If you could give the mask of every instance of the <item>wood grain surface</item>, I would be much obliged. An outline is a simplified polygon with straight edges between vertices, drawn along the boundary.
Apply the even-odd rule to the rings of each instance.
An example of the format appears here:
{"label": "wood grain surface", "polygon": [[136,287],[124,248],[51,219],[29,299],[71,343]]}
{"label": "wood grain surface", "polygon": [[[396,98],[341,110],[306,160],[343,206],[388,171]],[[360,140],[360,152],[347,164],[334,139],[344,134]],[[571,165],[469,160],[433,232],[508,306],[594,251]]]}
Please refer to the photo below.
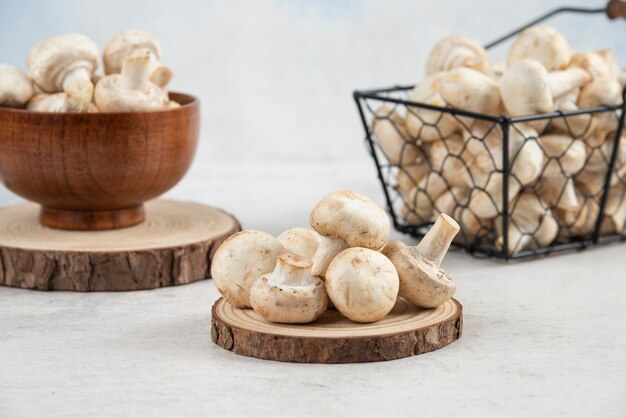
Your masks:
{"label": "wood grain surface", "polygon": [[419,309],[400,298],[393,310],[383,320],[369,324],[357,324],[347,319],[335,310],[328,310],[314,323],[302,325],[275,324],[265,321],[251,309],[236,309],[221,297],[212,308],[211,339],[218,345],[237,354],[261,359],[303,363],[351,363],[393,360],[437,350],[457,340],[462,334],[462,305],[454,299],[435,309]]}
{"label": "wood grain surface", "polygon": [[240,230],[239,222],[232,216],[218,209],[197,204],[164,200],[157,200],[146,203],[147,218],[145,222],[134,227],[104,231],[65,231],[43,227],[38,221],[38,207],[32,203],[0,209],[0,285],[41,290],[109,291],[149,289],[192,282],[209,277],[211,259],[216,249],[227,237]]}

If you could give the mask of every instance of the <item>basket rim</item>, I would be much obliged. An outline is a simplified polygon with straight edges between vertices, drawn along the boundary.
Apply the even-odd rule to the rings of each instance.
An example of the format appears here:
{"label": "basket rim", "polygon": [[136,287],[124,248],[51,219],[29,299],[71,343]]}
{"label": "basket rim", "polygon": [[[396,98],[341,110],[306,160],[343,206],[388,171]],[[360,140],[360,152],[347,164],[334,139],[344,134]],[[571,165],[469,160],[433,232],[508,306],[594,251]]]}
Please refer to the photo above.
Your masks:
{"label": "basket rim", "polygon": [[510,117],[503,115],[498,116],[474,112],[447,106],[438,106],[416,101],[389,97],[382,94],[410,90],[416,85],[397,85],[392,87],[361,90],[355,90],[353,93],[355,100],[367,99],[376,100],[442,112],[460,116],[472,117],[473,118],[503,124],[511,124],[573,116],[613,111],[624,109],[626,103],[623,99],[621,103],[615,105],[603,105],[566,111],[557,111]]}

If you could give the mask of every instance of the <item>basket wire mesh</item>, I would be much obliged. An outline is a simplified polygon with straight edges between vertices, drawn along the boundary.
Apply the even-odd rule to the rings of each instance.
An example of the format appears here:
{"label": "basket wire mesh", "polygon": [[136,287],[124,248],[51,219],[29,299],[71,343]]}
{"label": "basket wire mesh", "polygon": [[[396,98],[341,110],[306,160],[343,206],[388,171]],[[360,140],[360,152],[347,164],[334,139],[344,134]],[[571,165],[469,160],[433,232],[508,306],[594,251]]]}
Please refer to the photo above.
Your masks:
{"label": "basket wire mesh", "polygon": [[[368,149],[375,163],[395,229],[421,239],[438,213],[447,213],[459,221],[461,230],[454,244],[477,256],[514,259],[572,249],[582,249],[595,244],[626,240],[626,139],[622,138],[626,89],[622,91],[620,104],[515,117],[494,116],[412,101],[409,95],[414,86],[398,86],[390,88],[353,92],[365,132]],[[605,9],[559,8],[485,45],[488,50],[529,27],[560,13],[609,13],[612,1]]]}

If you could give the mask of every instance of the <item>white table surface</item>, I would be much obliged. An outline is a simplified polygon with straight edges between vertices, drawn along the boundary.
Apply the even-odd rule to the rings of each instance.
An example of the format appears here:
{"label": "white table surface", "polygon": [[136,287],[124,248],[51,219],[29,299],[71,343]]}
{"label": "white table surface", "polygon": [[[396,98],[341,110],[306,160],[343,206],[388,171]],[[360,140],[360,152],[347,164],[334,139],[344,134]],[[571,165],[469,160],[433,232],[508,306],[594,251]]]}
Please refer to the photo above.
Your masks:
{"label": "white table surface", "polygon": [[[0,287],[0,417],[140,417],[333,416],[388,417],[401,415],[430,417],[445,416],[626,417],[626,245],[611,246],[526,262],[506,263],[472,258],[462,253],[451,253],[443,264],[458,283],[457,297],[464,306],[464,326],[462,339],[436,352],[391,362],[347,365],[301,365],[265,361],[237,356],[213,344],[210,339],[210,307],[219,295],[210,280],[174,288],[122,293],[39,292]],[[168,196],[218,205],[239,216],[244,226],[276,233],[291,226],[306,225],[309,209],[323,194],[341,187],[366,193],[382,203],[382,195],[369,162],[350,164],[338,163],[296,164],[195,165],[191,173]],[[5,190],[0,190],[0,205],[19,201]]]}

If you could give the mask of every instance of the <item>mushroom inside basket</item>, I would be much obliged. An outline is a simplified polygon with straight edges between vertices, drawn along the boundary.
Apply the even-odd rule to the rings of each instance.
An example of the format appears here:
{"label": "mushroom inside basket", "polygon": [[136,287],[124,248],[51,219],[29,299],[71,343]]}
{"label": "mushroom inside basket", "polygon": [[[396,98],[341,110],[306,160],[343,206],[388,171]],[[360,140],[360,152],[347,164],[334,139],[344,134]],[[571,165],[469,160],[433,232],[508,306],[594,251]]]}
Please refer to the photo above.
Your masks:
{"label": "mushroom inside basket", "polygon": [[[624,10],[624,3],[612,1],[605,9],[562,8],[558,9],[483,47],[472,39],[462,36],[445,37],[433,46],[427,61],[425,80],[413,86],[354,92],[366,134],[366,138],[388,201],[388,209],[398,230],[420,238],[440,213],[445,213],[457,220],[461,228],[455,244],[474,254],[509,259],[589,246],[593,244],[626,239],[626,141],[623,137],[625,71],[620,69],[613,51],[605,49],[577,53],[556,29],[536,24],[560,12],[607,13],[612,18]],[[486,50],[514,37],[506,62],[489,62]]]}

